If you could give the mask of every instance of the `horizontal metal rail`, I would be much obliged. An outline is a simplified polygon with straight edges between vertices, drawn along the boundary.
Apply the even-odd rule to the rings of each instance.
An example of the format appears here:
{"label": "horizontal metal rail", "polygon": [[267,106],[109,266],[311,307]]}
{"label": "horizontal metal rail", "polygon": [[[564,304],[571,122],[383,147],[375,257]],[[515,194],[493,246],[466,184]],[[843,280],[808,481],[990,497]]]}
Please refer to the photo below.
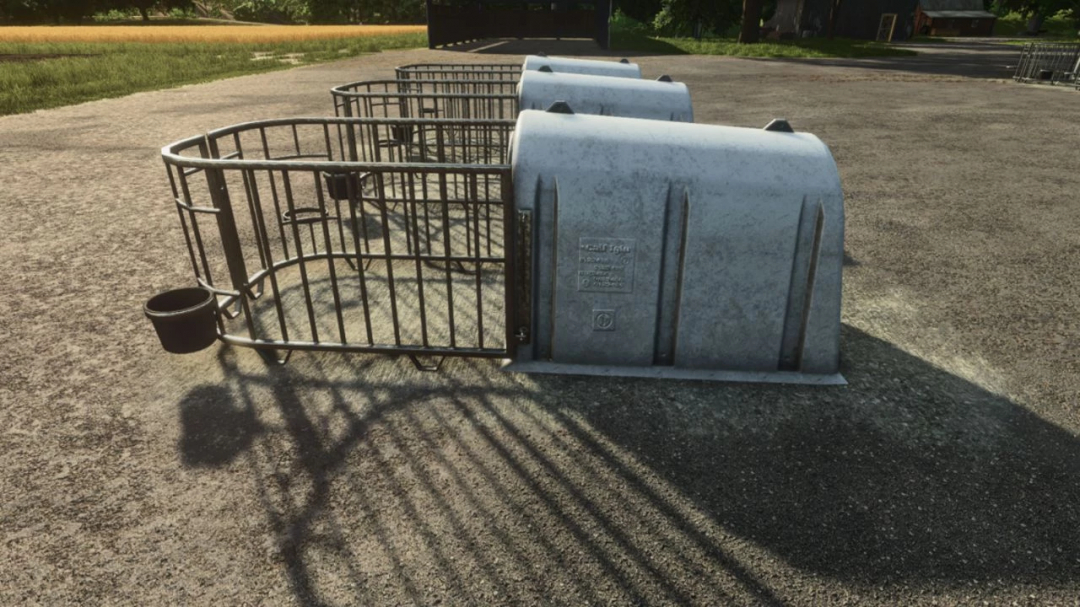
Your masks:
{"label": "horizontal metal rail", "polygon": [[523,69],[522,64],[492,64],[474,63],[464,64],[442,63],[428,63],[400,66],[395,69],[395,77],[399,80],[451,80],[506,81],[515,83],[520,80]]}
{"label": "horizontal metal rail", "polygon": [[503,81],[433,80],[394,80],[390,81],[364,81],[345,84],[331,89],[336,115],[340,117],[441,119],[448,120],[516,120],[519,105],[515,82]]}

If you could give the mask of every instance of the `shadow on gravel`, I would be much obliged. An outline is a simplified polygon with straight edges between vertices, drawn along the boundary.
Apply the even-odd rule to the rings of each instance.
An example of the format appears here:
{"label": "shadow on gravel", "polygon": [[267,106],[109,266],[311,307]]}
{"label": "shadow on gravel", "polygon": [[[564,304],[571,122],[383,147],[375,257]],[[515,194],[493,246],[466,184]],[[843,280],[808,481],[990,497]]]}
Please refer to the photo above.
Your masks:
{"label": "shadow on gravel", "polygon": [[968,78],[999,79],[1011,79],[1022,50],[1020,46],[988,43],[972,43],[920,44],[912,43],[900,45],[901,48],[919,52],[917,56],[858,58],[786,59],[762,59],[768,61],[783,61],[804,64],[903,72],[936,76],[952,76]]}
{"label": "shadow on gravel", "polygon": [[876,583],[906,581],[1066,581],[1080,577],[1080,444],[1075,436],[1029,413],[1026,409],[848,326],[843,336],[848,388],[837,391],[762,387],[739,399],[725,398],[723,386],[688,402],[677,393],[656,403],[633,398],[637,385],[610,385],[618,408],[584,406],[586,397],[564,401],[564,410],[582,413],[594,428],[647,462],[651,468],[697,501],[722,527],[761,544],[799,568],[847,580]]}
{"label": "shadow on gravel", "polygon": [[226,465],[250,447],[252,442],[262,429],[249,403],[238,403],[233,399],[231,391],[224,387],[208,385],[199,387],[188,393],[179,405],[182,433],[179,448],[184,465],[195,467],[216,467]]}
{"label": "shadow on gravel", "polygon": [[1009,401],[848,326],[842,336],[849,387],[821,388],[567,377],[502,375],[487,361],[452,360],[441,374],[372,374],[373,358],[300,353],[289,366],[242,373],[230,349],[219,351],[229,386],[197,388],[180,401],[185,433],[230,425],[253,440],[232,440],[215,456],[216,443],[181,439],[181,455],[188,465],[246,457],[273,535],[274,551],[301,604],[482,604],[530,602],[558,597],[567,602],[779,604],[776,570],[743,552],[749,544],[781,563],[847,583],[982,583],[992,597],[994,584],[1072,580],[1080,574],[1080,444],[1074,436]]}

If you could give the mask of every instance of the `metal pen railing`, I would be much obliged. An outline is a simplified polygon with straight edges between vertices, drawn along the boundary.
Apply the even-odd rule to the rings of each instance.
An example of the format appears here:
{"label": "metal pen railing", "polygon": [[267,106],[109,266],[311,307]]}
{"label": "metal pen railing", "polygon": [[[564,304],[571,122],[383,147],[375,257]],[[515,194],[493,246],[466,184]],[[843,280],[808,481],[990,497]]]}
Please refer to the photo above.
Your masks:
{"label": "metal pen railing", "polygon": [[395,76],[397,80],[428,80],[503,81],[515,83],[520,79],[523,67],[521,63],[513,64],[479,64],[428,63],[400,66],[395,69]]}
{"label": "metal pen railing", "polygon": [[1044,82],[1054,84],[1061,82],[1077,83],[1076,75],[1080,67],[1080,43],[1040,43],[1026,43],[1022,50],[1021,56],[1014,75],[1014,80],[1021,82]]}
{"label": "metal pen railing", "polygon": [[506,321],[514,307],[507,286],[514,258],[506,236],[513,233],[512,190],[506,156],[514,123],[509,121],[396,119],[298,118],[245,123],[176,142],[162,151],[196,283],[214,293],[218,300],[218,337],[225,342],[269,352],[319,350],[397,354],[445,356],[506,357],[513,344]]}
{"label": "metal pen railing", "polygon": [[336,115],[340,117],[384,118],[422,118],[460,120],[516,120],[519,105],[515,82],[494,81],[426,80],[384,80],[349,83],[331,89]]}

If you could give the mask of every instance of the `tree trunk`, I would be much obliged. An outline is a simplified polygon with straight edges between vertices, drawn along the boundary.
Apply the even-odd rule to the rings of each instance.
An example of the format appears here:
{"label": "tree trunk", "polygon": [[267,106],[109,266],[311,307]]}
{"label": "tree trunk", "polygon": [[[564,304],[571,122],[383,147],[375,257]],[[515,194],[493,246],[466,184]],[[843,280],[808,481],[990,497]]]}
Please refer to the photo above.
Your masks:
{"label": "tree trunk", "polygon": [[1037,10],[1030,18],[1027,25],[1027,33],[1032,36],[1037,36],[1042,27],[1045,18],[1041,11]]}
{"label": "tree trunk", "polygon": [[841,8],[842,0],[830,0],[830,11],[828,24],[827,37],[831,41],[834,37],[835,31],[840,9]]}
{"label": "tree trunk", "polygon": [[763,5],[763,0],[743,0],[743,12],[740,32],[738,42],[744,44],[757,43],[760,38],[760,24]]}
{"label": "tree trunk", "polygon": [[149,22],[150,20],[147,8],[144,6],[138,6],[138,10],[144,22]]}

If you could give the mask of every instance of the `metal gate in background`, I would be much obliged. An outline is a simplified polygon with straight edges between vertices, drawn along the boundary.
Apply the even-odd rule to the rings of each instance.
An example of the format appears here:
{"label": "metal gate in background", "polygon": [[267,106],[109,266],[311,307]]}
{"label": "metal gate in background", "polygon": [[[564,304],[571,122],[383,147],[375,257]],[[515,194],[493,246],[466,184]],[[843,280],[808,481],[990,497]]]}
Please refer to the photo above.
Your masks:
{"label": "metal gate in background", "polygon": [[1014,80],[1027,83],[1034,82],[1043,82],[1051,84],[1064,83],[1075,83],[1080,87],[1080,82],[1077,78],[1077,73],[1080,69],[1080,44],[1074,43],[1029,43],[1024,45],[1018,65],[1014,74]]}
{"label": "metal gate in background", "polygon": [[529,0],[427,0],[429,48],[492,38],[591,38],[605,49],[610,47],[609,20],[611,12],[611,0],[593,0],[586,2],[571,0],[549,0],[545,2]]}

